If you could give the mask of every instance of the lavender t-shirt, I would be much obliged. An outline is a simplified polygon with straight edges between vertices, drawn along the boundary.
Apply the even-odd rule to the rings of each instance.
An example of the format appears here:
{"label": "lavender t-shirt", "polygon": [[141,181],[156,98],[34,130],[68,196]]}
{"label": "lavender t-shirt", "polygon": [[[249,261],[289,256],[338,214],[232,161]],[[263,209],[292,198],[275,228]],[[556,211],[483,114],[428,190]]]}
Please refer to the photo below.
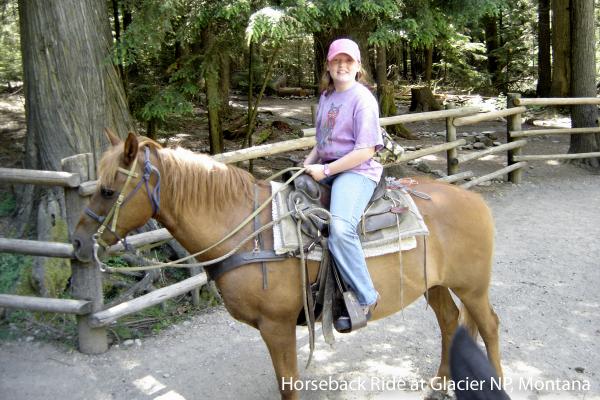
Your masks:
{"label": "lavender t-shirt", "polygon": [[[342,92],[332,92],[327,98],[324,93],[320,99],[317,114],[316,138],[318,155],[322,163],[328,163],[336,160],[356,149],[375,147],[376,151],[382,148],[383,142],[379,124],[378,104],[371,92],[360,83],[356,83],[350,88]],[[370,159],[349,170],[363,175],[378,183],[383,169],[380,163],[372,159]]]}

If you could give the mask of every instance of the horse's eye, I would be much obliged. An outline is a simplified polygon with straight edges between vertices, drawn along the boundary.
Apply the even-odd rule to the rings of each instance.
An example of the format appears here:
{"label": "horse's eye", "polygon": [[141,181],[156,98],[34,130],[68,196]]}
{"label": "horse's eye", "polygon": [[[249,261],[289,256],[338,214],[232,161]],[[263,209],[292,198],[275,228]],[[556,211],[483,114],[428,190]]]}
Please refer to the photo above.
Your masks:
{"label": "horse's eye", "polygon": [[114,190],[103,187],[102,186],[100,191],[101,195],[101,196],[108,199],[113,197],[115,193],[115,191]]}

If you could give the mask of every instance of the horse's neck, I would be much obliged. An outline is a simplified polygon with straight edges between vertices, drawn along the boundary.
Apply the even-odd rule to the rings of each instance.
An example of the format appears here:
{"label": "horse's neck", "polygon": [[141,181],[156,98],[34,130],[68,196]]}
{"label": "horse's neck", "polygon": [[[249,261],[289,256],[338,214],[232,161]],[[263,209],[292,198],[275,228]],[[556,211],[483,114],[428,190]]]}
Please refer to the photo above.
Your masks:
{"label": "horse's neck", "polygon": [[[184,248],[193,254],[213,245],[226,236],[242,222],[253,211],[253,202],[242,198],[236,199],[234,207],[220,210],[206,210],[201,207],[185,215],[175,212],[169,203],[168,194],[164,194],[161,200],[161,209],[157,220],[166,227],[176,240],[180,242]],[[230,250],[252,231],[252,223],[249,223],[240,233],[199,257],[204,260],[219,257]]]}

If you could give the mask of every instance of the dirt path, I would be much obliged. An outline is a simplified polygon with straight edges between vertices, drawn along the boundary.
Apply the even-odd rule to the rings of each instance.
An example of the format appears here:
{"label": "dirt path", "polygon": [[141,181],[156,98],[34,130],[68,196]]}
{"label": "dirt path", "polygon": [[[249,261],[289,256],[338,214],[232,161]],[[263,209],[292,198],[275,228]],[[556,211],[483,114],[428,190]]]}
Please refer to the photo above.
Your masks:
{"label": "dirt path", "polygon": [[[529,177],[523,185],[505,185],[485,194],[497,221],[497,243],[492,293],[492,300],[501,320],[501,348],[506,376],[512,379],[513,398],[600,398],[600,304],[597,239],[600,235],[600,178],[570,166],[561,166],[562,174],[570,175],[569,179]],[[37,341],[5,342],[0,344],[0,392],[5,399],[52,399],[256,399],[277,398],[277,393],[269,357],[258,332],[231,319],[223,309],[197,316],[137,345],[114,347],[101,356],[88,356]],[[434,374],[438,364],[439,336],[433,313],[422,300],[408,307],[405,312],[371,324],[367,329],[347,335],[337,335],[336,349],[329,349],[319,337],[314,365],[301,373],[303,379],[363,382],[365,391],[304,392],[303,399],[353,399],[420,398],[422,392],[396,391],[383,387],[385,380],[417,385]],[[307,356],[306,332],[299,328],[299,355],[302,366]],[[566,391],[578,385],[584,390]]]}

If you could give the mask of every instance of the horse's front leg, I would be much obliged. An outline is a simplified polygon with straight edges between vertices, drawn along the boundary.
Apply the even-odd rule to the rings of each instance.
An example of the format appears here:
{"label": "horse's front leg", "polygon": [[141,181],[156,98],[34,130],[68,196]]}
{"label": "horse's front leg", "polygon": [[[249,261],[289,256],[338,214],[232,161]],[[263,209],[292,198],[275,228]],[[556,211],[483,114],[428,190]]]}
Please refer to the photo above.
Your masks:
{"label": "horse's front leg", "polygon": [[291,320],[281,321],[275,321],[265,318],[260,322],[258,327],[262,337],[268,348],[276,374],[278,386],[281,394],[281,399],[299,399],[298,392],[294,390],[294,383],[298,378],[297,358],[296,349],[296,330],[295,321]]}

